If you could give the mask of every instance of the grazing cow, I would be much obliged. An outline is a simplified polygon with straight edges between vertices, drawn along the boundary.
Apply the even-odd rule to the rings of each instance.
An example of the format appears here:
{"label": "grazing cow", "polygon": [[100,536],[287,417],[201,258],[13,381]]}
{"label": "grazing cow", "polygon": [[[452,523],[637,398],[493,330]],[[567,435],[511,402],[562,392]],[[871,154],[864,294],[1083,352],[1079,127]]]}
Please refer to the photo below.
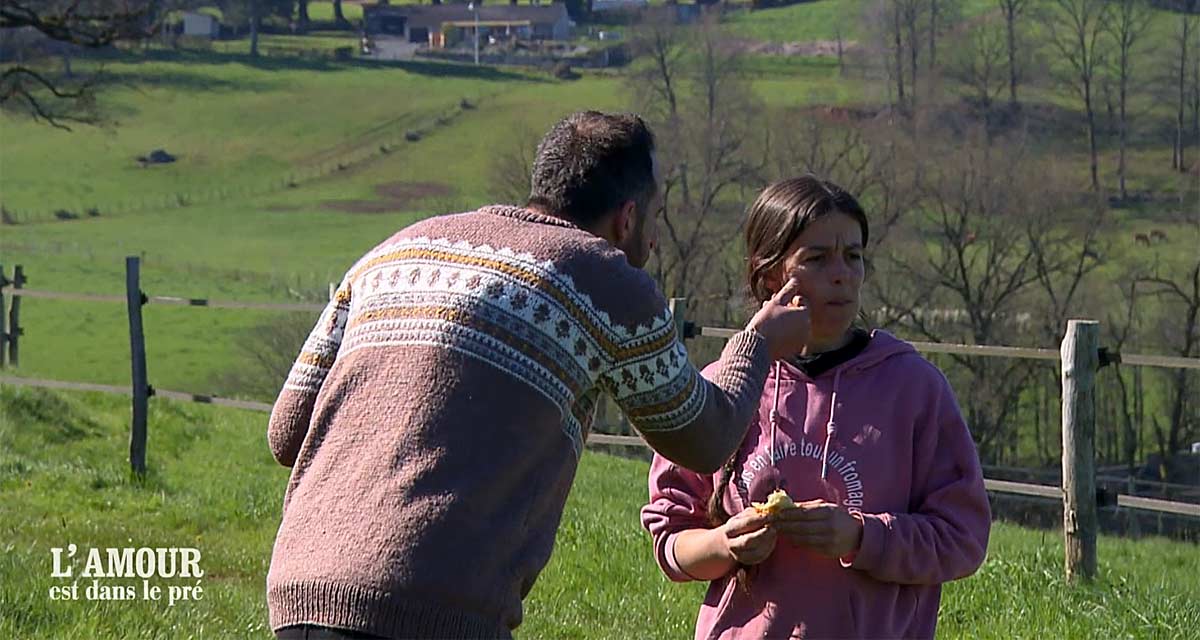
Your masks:
{"label": "grazing cow", "polygon": [[1148,235],[1144,233],[1135,233],[1135,243],[1139,245],[1150,246],[1150,239]]}
{"label": "grazing cow", "polygon": [[1166,233],[1159,229],[1153,229],[1150,233],[1150,240],[1154,242],[1164,242],[1168,239]]}

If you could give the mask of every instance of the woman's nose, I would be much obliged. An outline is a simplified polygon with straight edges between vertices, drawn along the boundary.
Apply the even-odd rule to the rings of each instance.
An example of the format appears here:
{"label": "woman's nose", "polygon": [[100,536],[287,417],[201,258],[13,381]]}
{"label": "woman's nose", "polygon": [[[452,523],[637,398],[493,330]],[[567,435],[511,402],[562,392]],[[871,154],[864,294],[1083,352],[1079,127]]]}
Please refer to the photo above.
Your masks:
{"label": "woman's nose", "polygon": [[849,277],[850,273],[850,266],[847,260],[842,257],[835,258],[830,266],[830,276],[834,283],[840,283]]}

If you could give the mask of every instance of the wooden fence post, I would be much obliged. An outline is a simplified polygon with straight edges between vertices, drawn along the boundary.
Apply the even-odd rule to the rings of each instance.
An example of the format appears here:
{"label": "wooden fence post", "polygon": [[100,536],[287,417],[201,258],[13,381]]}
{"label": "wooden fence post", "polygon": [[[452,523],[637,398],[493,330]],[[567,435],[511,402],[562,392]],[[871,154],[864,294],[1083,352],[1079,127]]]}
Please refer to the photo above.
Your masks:
{"label": "wooden fence post", "polygon": [[2,264],[0,264],[0,369],[4,369],[7,336],[6,329],[6,311],[4,289],[9,283],[5,275],[5,272]]}
{"label": "wooden fence post", "polygon": [[686,327],[686,298],[671,298],[669,301],[669,309],[675,324],[677,339],[681,342],[685,342],[687,336],[685,331]]}
{"label": "wooden fence post", "polygon": [[1081,577],[1088,581],[1095,577],[1097,565],[1097,551],[1096,547],[1098,519],[1095,484],[1094,455],[1095,411],[1095,378],[1099,363],[1099,323],[1091,320],[1070,320],[1061,348],[1062,394],[1062,430],[1063,444],[1062,475],[1066,578],[1069,582]]}
{"label": "wooden fence post", "polygon": [[[19,338],[23,333],[19,317],[21,302],[21,296],[14,294],[10,306],[7,338],[8,346],[8,362],[14,367],[19,366]],[[15,290],[21,289],[26,281],[22,265],[16,265],[14,269],[14,275],[12,283]]]}
{"label": "wooden fence post", "polygon": [[131,354],[132,382],[132,420],[130,444],[130,462],[132,470],[139,475],[144,474],[146,469],[145,463],[149,388],[146,365],[145,347],[142,318],[142,308],[146,299],[140,288],[140,259],[136,256],[128,256],[126,260],[127,305],[129,321]]}

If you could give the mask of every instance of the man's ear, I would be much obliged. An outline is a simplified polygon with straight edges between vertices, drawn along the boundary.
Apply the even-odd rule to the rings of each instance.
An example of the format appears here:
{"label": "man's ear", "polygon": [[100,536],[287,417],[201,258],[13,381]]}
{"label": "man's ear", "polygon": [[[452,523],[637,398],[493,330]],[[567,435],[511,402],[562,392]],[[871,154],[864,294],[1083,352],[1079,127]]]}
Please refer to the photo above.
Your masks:
{"label": "man's ear", "polygon": [[615,244],[619,245],[624,244],[627,240],[633,236],[637,225],[637,210],[636,203],[632,200],[627,200],[617,210],[612,219],[612,231]]}

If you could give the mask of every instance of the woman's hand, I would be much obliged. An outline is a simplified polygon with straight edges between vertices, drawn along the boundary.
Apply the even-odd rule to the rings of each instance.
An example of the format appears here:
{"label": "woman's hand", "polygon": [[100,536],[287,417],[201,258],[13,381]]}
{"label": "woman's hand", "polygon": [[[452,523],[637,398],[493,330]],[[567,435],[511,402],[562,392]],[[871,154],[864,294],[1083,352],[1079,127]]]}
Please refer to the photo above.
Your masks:
{"label": "woman's hand", "polygon": [[771,516],[760,513],[753,508],[748,508],[730,519],[716,531],[729,555],[735,562],[749,566],[758,564],[767,559],[774,550],[777,539],[777,531],[770,525]]}
{"label": "woman's hand", "polygon": [[772,527],[793,544],[805,547],[823,555],[835,558],[840,558],[858,551],[862,540],[863,521],[838,505],[821,500],[814,500],[797,504],[797,508],[787,509],[777,514],[772,522]]}

